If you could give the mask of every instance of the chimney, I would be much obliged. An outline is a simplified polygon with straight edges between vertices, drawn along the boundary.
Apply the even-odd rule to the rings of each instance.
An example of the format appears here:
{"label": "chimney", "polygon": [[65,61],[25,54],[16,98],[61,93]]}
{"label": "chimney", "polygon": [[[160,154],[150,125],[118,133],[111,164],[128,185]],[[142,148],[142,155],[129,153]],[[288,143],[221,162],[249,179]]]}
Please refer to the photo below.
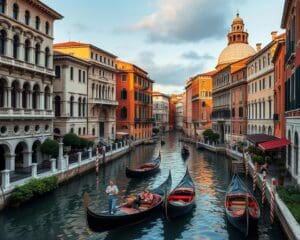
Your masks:
{"label": "chimney", "polygon": [[260,43],[256,43],[256,50],[258,53],[261,49],[262,44]]}
{"label": "chimney", "polygon": [[277,36],[277,31],[273,31],[271,32],[272,40],[276,40],[275,39]]}

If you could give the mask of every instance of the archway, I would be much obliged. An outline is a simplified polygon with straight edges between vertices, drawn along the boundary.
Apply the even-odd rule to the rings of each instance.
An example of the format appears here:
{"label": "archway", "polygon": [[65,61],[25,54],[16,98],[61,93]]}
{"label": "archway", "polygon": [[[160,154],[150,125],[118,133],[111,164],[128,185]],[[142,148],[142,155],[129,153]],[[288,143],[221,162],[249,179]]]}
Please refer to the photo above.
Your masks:
{"label": "archway", "polygon": [[0,171],[4,170],[9,168],[6,163],[7,159],[7,155],[11,154],[10,153],[9,147],[8,146],[4,144],[0,144]]}
{"label": "archway", "polygon": [[32,148],[32,163],[37,163],[42,160],[40,149],[41,143],[39,140],[37,140],[33,143]]}
{"label": "archway", "polygon": [[28,155],[28,149],[26,143],[22,142],[18,143],[15,149],[15,169],[19,169],[24,168],[25,165],[26,155]]}

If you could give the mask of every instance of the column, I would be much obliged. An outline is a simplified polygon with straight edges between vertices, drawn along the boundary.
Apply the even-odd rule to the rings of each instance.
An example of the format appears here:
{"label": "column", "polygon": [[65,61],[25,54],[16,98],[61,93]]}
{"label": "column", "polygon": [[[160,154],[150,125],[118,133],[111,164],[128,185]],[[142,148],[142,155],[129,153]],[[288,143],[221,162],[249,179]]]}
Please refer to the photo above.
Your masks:
{"label": "column", "polygon": [[118,144],[116,142],[115,144],[115,148],[117,151],[118,147]]}
{"label": "column", "polygon": [[78,164],[81,165],[82,156],[82,152],[78,152],[77,155],[78,153]]}
{"label": "column", "polygon": [[4,169],[6,170],[1,171],[2,177],[1,175],[2,179],[2,187],[4,190],[9,188],[10,182],[10,170]]}
{"label": "column", "polygon": [[51,172],[54,173],[56,172],[56,160],[57,159],[54,158],[50,159],[51,165]]}
{"label": "column", "polygon": [[65,159],[63,155],[63,142],[61,142],[63,141],[59,142],[59,150],[58,163],[58,167],[57,165],[58,170],[64,170],[66,165],[65,163]]}
{"label": "column", "polygon": [[33,178],[37,178],[37,163],[32,163],[32,176]]}
{"label": "column", "polygon": [[30,151],[26,152],[23,152],[23,163],[24,167],[28,167],[32,165],[32,152]]}
{"label": "column", "polygon": [[44,105],[44,92],[40,92],[39,95],[39,106],[38,104],[39,108],[39,109],[44,110],[45,110]]}
{"label": "column", "polygon": [[6,160],[5,165],[6,163],[6,169],[8,169],[12,171],[16,170],[15,169],[15,155],[13,154],[11,155],[6,156]]}
{"label": "column", "polygon": [[89,160],[93,159],[92,158],[92,148],[89,148],[88,153],[89,151]]}
{"label": "column", "polygon": [[69,155],[65,155],[64,158],[64,165],[65,163],[64,168],[64,169],[68,169],[69,167]]}

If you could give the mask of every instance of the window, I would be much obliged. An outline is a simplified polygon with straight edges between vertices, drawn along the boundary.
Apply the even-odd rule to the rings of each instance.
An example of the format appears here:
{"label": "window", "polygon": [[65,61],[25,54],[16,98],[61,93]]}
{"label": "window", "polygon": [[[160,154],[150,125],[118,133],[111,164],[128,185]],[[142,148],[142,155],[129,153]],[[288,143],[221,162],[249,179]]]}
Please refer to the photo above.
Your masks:
{"label": "window", "polygon": [[70,67],[70,80],[73,80],[74,71],[73,67]]}
{"label": "window", "polygon": [[26,25],[30,25],[30,12],[27,10],[26,9],[24,17],[24,21]]}
{"label": "window", "polygon": [[74,98],[72,95],[70,98],[70,116],[72,117],[74,113],[74,108],[73,110],[74,106]]}
{"label": "window", "polygon": [[55,77],[56,79],[60,79],[61,75],[61,69],[59,65],[55,66]]}
{"label": "window", "polygon": [[49,34],[49,29],[50,31],[49,22],[46,22],[45,25],[45,32],[48,36]]}
{"label": "window", "polygon": [[40,44],[37,43],[35,46],[35,64],[38,65],[39,65],[40,53]]}
{"label": "window", "polygon": [[0,0],[0,13],[5,13],[6,1],[7,0]]}
{"label": "window", "polygon": [[81,96],[78,100],[78,115],[80,118],[81,114],[81,106],[82,108],[81,100]]}
{"label": "window", "polygon": [[83,135],[86,133],[86,129],[87,128],[83,127]]}
{"label": "window", "polygon": [[270,74],[269,79],[269,88],[273,87],[272,86],[272,76]]}
{"label": "window", "polygon": [[26,39],[25,42],[25,47],[24,51],[25,50],[24,54],[24,58],[25,62],[29,62],[30,60],[30,48],[31,44],[29,39]]}
{"label": "window", "polygon": [[5,55],[6,51],[6,50],[7,34],[5,30],[1,30],[0,33],[0,53],[1,55]]}
{"label": "window", "polygon": [[126,107],[122,107],[121,112],[121,117],[122,119],[126,119],[127,117],[127,108]]}
{"label": "window", "polygon": [[61,115],[60,104],[60,96],[55,96],[55,105],[54,103],[55,107],[55,116],[60,116]]}
{"label": "window", "polygon": [[45,67],[48,68],[49,68],[50,56],[50,50],[47,46],[45,49]]}
{"label": "window", "polygon": [[98,54],[95,54],[95,59],[98,60]]}
{"label": "window", "polygon": [[83,83],[85,83],[85,79],[86,75],[84,74],[87,72],[83,71],[82,70],[83,78]]}
{"label": "window", "polygon": [[265,79],[263,79],[262,82],[262,89],[265,89]]}
{"label": "window", "polygon": [[13,57],[17,59],[18,59],[19,51],[19,44],[20,46],[19,36],[17,35],[16,34],[13,38]]}
{"label": "window", "polygon": [[79,68],[78,75],[78,79],[80,83],[81,81],[81,70]]}
{"label": "window", "polygon": [[122,74],[121,77],[122,81],[126,81],[126,74]]}
{"label": "window", "polygon": [[206,102],[204,101],[203,100],[202,105],[203,108],[206,107]]}
{"label": "window", "polygon": [[36,84],[33,88],[32,99],[32,108],[35,109],[39,109],[39,104],[40,90],[39,85]]}
{"label": "window", "polygon": [[35,26],[36,30],[39,30],[40,28],[40,18],[37,16],[36,15],[35,22]]}
{"label": "window", "polygon": [[78,135],[81,135],[81,128],[79,128],[78,131]]}
{"label": "window", "polygon": [[92,51],[91,54],[91,59],[93,59],[94,55]]}
{"label": "window", "polygon": [[271,59],[271,54],[269,52],[267,56],[268,65],[270,65]]}
{"label": "window", "polygon": [[100,56],[100,62],[102,62],[102,56]]}
{"label": "window", "polygon": [[82,107],[82,116],[85,117],[86,107],[86,98],[83,98]]}
{"label": "window", "polygon": [[92,135],[95,136],[95,128],[93,128],[92,131]]}
{"label": "window", "polygon": [[127,91],[124,87],[121,91],[121,99],[122,99],[126,100],[127,98]]}
{"label": "window", "polygon": [[18,4],[14,3],[16,4],[13,4],[13,18],[16,20],[18,20],[19,11],[19,7]]}

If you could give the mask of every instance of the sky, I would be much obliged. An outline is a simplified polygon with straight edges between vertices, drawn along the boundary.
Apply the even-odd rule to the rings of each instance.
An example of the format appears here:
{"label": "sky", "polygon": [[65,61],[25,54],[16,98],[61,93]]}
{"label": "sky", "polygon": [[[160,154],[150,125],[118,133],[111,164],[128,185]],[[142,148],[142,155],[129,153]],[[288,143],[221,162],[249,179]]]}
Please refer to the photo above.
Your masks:
{"label": "sky", "polygon": [[249,34],[249,44],[255,48],[256,43],[262,43],[263,47],[271,41],[271,31],[283,32],[280,25],[284,0],[167,0],[88,0],[84,1],[64,0],[44,0],[42,1],[63,15],[63,19],[55,22],[54,31],[55,42],[76,41],[89,43],[117,55],[120,60],[130,62],[142,68],[149,73],[150,78],[155,81],[154,90],[160,91],[164,93],[182,93],[186,80],[195,75],[213,70],[217,64],[217,60],[220,53],[227,45],[227,34],[230,30],[230,24],[238,11],[244,20],[245,28]]}

